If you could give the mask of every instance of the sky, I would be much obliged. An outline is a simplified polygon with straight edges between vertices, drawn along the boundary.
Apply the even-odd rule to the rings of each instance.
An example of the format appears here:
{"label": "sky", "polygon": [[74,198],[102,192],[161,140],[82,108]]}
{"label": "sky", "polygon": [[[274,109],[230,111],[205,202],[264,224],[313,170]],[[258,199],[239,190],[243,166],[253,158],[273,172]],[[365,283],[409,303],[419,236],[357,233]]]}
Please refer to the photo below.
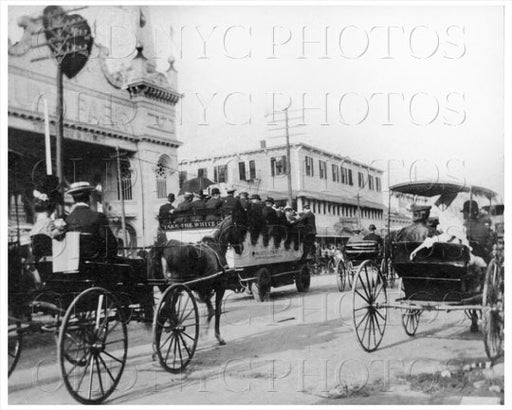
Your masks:
{"label": "sky", "polygon": [[[285,143],[283,109],[288,105],[291,142],[303,142],[386,169],[389,161],[391,183],[403,182],[409,178],[440,178],[486,186],[503,194],[504,172],[504,113],[503,9],[498,6],[403,6],[250,6],[154,6],[144,9],[146,56],[155,59],[158,70],[167,71],[169,55],[173,58],[178,77],[178,91],[184,95],[178,106],[177,135],[184,144],[179,150],[180,160],[257,148],[263,139],[270,146]],[[139,15],[128,7],[91,8],[82,12],[90,22],[97,21],[97,40],[118,49],[117,61],[131,53],[136,39],[120,34]],[[29,8],[10,7],[9,34],[13,40],[20,34],[15,20]],[[114,27],[108,36],[107,25]]]}

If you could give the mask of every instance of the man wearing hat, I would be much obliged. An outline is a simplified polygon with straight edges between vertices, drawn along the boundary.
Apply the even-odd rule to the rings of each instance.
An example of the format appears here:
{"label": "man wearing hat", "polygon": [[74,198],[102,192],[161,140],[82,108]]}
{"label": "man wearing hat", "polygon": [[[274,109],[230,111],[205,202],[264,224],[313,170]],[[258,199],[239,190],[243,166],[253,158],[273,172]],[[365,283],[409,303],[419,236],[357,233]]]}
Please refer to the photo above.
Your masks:
{"label": "man wearing hat", "polygon": [[376,227],[374,224],[370,224],[369,229],[370,233],[368,235],[364,236],[363,240],[369,240],[377,242],[381,247],[382,243],[382,237],[377,234],[376,233]]}
{"label": "man wearing hat", "polygon": [[274,235],[274,231],[277,227],[278,222],[277,219],[277,215],[275,210],[273,207],[274,203],[274,199],[268,196],[265,201],[265,205],[262,210],[262,214],[264,222],[266,226],[262,231],[263,237],[263,242],[264,246],[268,246],[269,238]]}
{"label": "man wearing hat", "polygon": [[302,258],[301,259],[302,261],[306,259],[310,252],[313,256],[315,252],[316,227],[315,216],[311,210],[310,204],[306,203],[303,207],[304,213],[298,218],[297,222],[299,225],[299,231],[303,240],[303,246],[304,246]]}
{"label": "man wearing hat", "polygon": [[265,219],[263,216],[263,209],[264,207],[258,194],[253,194],[250,198],[250,204],[247,211],[247,219],[248,225],[251,235],[251,242],[254,246],[257,242],[259,235],[265,224]]}
{"label": "man wearing hat", "polygon": [[192,209],[194,214],[193,219],[195,221],[202,221],[205,219],[204,216],[204,211],[202,210],[206,209],[206,204],[205,197],[204,193],[201,191],[198,193],[193,193],[194,197],[191,206]]}
{"label": "man wearing hat", "polygon": [[240,199],[235,197],[234,194],[236,190],[230,185],[226,190],[227,194],[222,200],[222,205],[221,209],[224,217],[231,215],[234,223],[241,225],[245,225],[245,212],[240,201]]}
{"label": "man wearing hat", "polygon": [[427,205],[421,205],[413,204],[411,208],[413,215],[413,223],[410,225],[403,228],[398,232],[397,237],[397,241],[404,241],[423,242],[428,236],[429,238],[430,231],[427,223],[430,213],[431,206]]}
{"label": "man wearing hat", "polygon": [[66,218],[67,230],[81,232],[81,238],[80,242],[81,250],[81,255],[90,257],[107,258],[111,258],[117,256],[117,241],[109,226],[108,220],[104,214],[94,211],[90,207],[90,197],[94,189],[88,182],[77,182],[72,184],[66,194],[71,195],[75,203],[72,208],[70,213]]}
{"label": "man wearing hat", "polygon": [[171,211],[175,209],[175,208],[172,204],[175,200],[175,196],[173,193],[169,193],[167,197],[167,203],[163,204],[159,209],[159,220],[161,220],[161,222],[166,222],[166,220],[170,218],[171,214]]}
{"label": "man wearing hat", "polygon": [[239,197],[242,207],[245,211],[247,211],[249,204],[249,194],[246,192],[240,192]]}
{"label": "man wearing hat", "polygon": [[220,190],[217,188],[212,188],[211,193],[212,197],[206,202],[206,209],[208,209],[208,214],[205,219],[207,221],[215,221],[219,219],[221,215],[220,210],[222,206],[222,201],[220,195]]}
{"label": "man wearing hat", "polygon": [[467,238],[473,250],[473,254],[481,257],[487,262],[489,262],[490,257],[493,245],[497,241],[491,230],[489,223],[486,223],[484,219],[479,217],[479,208],[477,202],[473,200],[468,200],[463,205],[463,209],[460,211],[463,213],[464,223],[466,230]]}
{"label": "man wearing hat", "polygon": [[190,192],[185,192],[184,195],[183,201],[179,204],[174,212],[176,215],[176,223],[184,223],[189,221],[191,213],[193,212],[192,209],[193,194]]}

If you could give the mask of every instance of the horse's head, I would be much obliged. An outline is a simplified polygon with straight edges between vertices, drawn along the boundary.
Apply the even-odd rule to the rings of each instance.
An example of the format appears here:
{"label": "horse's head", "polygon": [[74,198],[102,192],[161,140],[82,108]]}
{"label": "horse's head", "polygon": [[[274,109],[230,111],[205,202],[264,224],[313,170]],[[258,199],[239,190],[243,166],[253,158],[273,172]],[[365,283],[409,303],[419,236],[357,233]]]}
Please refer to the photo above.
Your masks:
{"label": "horse's head", "polygon": [[228,245],[232,245],[236,249],[243,243],[247,230],[248,229],[238,224],[235,224],[231,216],[227,216],[229,217],[224,218],[214,233],[211,238],[203,238],[203,241],[212,241],[217,244],[220,248],[220,252],[225,255]]}

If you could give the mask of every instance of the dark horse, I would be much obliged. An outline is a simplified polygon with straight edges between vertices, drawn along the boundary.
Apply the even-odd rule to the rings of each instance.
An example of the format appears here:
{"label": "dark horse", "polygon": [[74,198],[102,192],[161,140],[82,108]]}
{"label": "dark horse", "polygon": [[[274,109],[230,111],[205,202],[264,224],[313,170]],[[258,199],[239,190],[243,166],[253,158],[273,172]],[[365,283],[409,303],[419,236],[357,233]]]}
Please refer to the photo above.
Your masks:
{"label": "dark horse", "polygon": [[[153,274],[154,278],[169,278],[174,283],[185,283],[189,281],[204,278],[225,271],[227,263],[225,257],[228,244],[239,244],[244,239],[239,230],[232,221],[231,217],[226,217],[211,237],[206,237],[196,244],[185,243],[177,240],[169,240],[159,248],[153,248],[150,254],[150,260],[154,261]],[[229,285],[227,275],[223,274],[210,279],[206,279],[194,284],[191,288],[207,306],[208,312],[207,320],[209,324],[213,316],[215,316],[215,336],[221,346],[225,344],[220,334],[220,320],[222,299],[226,289]],[[215,291],[215,309],[212,304],[211,298]],[[155,259],[161,254],[161,268]]]}

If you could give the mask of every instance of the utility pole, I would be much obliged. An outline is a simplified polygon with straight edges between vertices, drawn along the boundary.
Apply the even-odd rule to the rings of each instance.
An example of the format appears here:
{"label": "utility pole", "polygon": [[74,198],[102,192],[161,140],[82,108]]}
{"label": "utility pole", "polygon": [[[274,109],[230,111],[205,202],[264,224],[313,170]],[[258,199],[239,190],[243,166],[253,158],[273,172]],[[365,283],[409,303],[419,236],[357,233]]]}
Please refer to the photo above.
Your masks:
{"label": "utility pole", "polygon": [[288,200],[289,206],[292,206],[292,186],[291,163],[291,157],[289,135],[288,112],[287,108],[286,110],[285,108],[285,122],[286,142],[287,162],[286,167],[287,165],[287,172],[288,194]]}
{"label": "utility pole", "polygon": [[60,189],[62,195],[63,193],[63,183],[64,179],[63,164],[63,119],[64,115],[63,110],[63,77],[62,66],[60,62],[57,66],[57,76],[56,74],[57,85],[56,117],[57,121],[56,126],[56,166],[57,176],[60,183]]}
{"label": "utility pole", "polygon": [[123,256],[125,256],[125,249],[128,243],[127,240],[126,224],[125,217],[125,212],[124,193],[121,176],[121,170],[120,159],[119,146],[117,146],[116,149],[117,174],[118,187],[121,203],[121,221],[123,233],[123,239],[124,243],[123,252]]}

